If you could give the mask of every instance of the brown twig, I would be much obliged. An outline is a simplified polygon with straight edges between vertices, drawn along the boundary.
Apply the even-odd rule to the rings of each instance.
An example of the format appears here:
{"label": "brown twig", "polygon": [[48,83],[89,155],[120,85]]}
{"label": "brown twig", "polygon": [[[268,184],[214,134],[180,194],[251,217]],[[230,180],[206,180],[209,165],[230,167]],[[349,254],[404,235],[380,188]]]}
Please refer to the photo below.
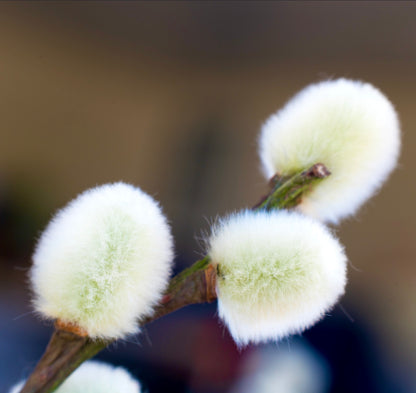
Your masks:
{"label": "brown twig", "polygon": [[[54,332],[44,354],[40,360],[21,391],[21,393],[48,393],[52,392],[84,361],[90,358],[113,342],[109,341],[92,340],[77,326],[63,324],[57,321]],[[155,309],[153,314],[140,321],[140,325],[142,326],[176,310],[191,304],[210,302],[216,299],[216,267],[211,263],[210,258],[206,256],[173,278],[170,283],[160,303]],[[292,208],[299,204],[303,195],[309,191],[318,182],[331,174],[323,164],[315,164],[306,171],[302,171],[292,176],[276,176],[271,179],[272,190],[254,206],[252,210],[268,210],[280,208]]]}
{"label": "brown twig", "polygon": [[[58,320],[55,324],[55,330],[47,347],[44,354],[22,389],[20,393],[36,393],[51,392],[59,386],[83,361],[87,360],[109,345],[113,341],[92,340],[78,326],[65,324]],[[216,283],[216,274],[214,266],[210,264],[208,258],[204,258],[172,279],[166,293],[152,315],[141,321],[139,325],[144,325],[178,309],[191,304],[210,302],[216,299],[215,287]]]}
{"label": "brown twig", "polygon": [[87,336],[81,336],[73,332],[68,331],[60,327],[55,330],[46,349],[44,354],[38,363],[21,391],[23,393],[52,392],[84,361],[90,358],[108,345],[108,343],[93,341]]}

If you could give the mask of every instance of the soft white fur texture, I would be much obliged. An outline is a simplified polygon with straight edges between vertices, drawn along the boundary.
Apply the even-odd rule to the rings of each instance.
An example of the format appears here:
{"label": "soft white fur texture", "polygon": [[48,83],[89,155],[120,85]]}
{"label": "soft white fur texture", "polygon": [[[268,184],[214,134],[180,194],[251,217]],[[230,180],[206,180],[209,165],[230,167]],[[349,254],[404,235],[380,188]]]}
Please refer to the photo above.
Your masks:
{"label": "soft white fur texture", "polygon": [[[127,371],[120,367],[116,367],[103,363],[95,361],[88,361],[83,364],[69,376],[65,382],[56,390],[56,393],[141,393],[141,388],[139,382],[134,379]],[[11,389],[10,393],[19,393],[25,382],[23,381]]]}
{"label": "soft white fur texture", "polygon": [[337,79],[309,85],[288,102],[285,107],[269,118],[262,127],[259,143],[260,157],[265,175],[269,178],[275,174],[288,175],[307,168],[316,163],[323,163],[332,172],[331,176],[320,183],[305,197],[299,207],[301,211],[322,220],[336,223],[341,219],[355,213],[360,206],[379,188],[396,165],[400,148],[400,128],[398,118],[392,104],[378,89],[368,83],[344,79]]}
{"label": "soft white fur texture", "polygon": [[34,302],[36,310],[45,316],[76,324],[87,331],[91,338],[121,338],[128,334],[138,332],[137,320],[151,313],[154,305],[160,298],[167,284],[171,269],[173,254],[173,242],[166,219],[156,201],[138,188],[122,183],[114,183],[87,190],[58,212],[41,236],[33,257],[33,265],[30,276],[35,296]]}
{"label": "soft white fur texture", "polygon": [[335,303],[343,293],[346,282],[346,258],[342,246],[323,224],[299,213],[286,211],[258,212],[244,211],[222,220],[213,230],[209,243],[209,254],[213,262],[218,265],[219,272],[217,284],[219,315],[224,320],[237,344],[244,345],[250,342],[256,343],[271,340],[277,340],[287,335],[303,331],[321,318]]}

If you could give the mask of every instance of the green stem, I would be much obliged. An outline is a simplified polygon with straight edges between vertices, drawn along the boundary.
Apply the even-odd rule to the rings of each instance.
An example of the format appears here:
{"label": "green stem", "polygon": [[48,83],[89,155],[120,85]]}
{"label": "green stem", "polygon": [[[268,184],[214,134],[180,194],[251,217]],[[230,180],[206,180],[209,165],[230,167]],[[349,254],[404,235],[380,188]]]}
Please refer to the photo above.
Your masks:
{"label": "green stem", "polygon": [[[21,393],[52,393],[82,362],[86,361],[114,341],[95,341],[72,332],[57,327],[53,334],[44,354],[40,360],[21,391]],[[206,256],[171,279],[170,283],[160,303],[155,309],[152,315],[140,321],[140,325],[142,326],[187,305],[213,301],[216,297],[215,287],[216,275],[216,269],[211,262],[209,256]],[[323,164],[315,164],[307,170],[299,172],[291,176],[280,177],[276,176],[271,180],[272,186],[270,193],[259,202],[252,210],[259,210],[284,209],[292,208],[299,204],[303,195],[324,178],[331,174]]]}
{"label": "green stem", "polygon": [[276,209],[288,209],[297,206],[301,201],[302,196],[306,194],[318,183],[331,174],[324,165],[319,163],[314,165],[307,170],[301,171],[292,176],[280,177],[275,176],[271,181],[273,188],[269,195],[262,200],[255,208],[257,210],[263,209],[267,210]]}

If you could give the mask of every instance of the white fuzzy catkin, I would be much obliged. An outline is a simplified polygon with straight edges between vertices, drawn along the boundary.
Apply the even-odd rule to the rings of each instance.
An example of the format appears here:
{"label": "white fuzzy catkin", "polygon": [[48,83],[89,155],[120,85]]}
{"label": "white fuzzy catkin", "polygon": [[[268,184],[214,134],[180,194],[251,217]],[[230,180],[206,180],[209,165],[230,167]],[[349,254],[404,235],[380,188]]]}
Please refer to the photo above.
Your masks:
{"label": "white fuzzy catkin", "polygon": [[[101,362],[93,361],[87,361],[71,374],[56,391],[56,393],[141,393],[141,388],[139,382],[134,379],[127,371],[120,367],[115,367]],[[23,381],[11,389],[10,393],[19,393],[25,382]]]}
{"label": "white fuzzy catkin", "polygon": [[346,258],[342,246],[323,224],[299,213],[286,211],[258,212],[245,211],[230,216],[219,223],[214,229],[209,241],[209,256],[218,267],[217,289],[219,314],[227,325],[236,343],[242,345],[280,339],[284,336],[302,331],[316,322],[332,307],[343,293],[346,282]]}
{"label": "white fuzzy catkin", "polygon": [[138,188],[122,183],[113,183],[87,190],[58,212],[41,236],[33,257],[33,265],[30,276],[35,297],[34,301],[35,309],[46,317],[55,318],[67,323],[73,323],[84,329],[91,338],[119,338],[138,331],[137,320],[151,313],[153,307],[160,298],[167,284],[171,269],[173,242],[166,219],[156,201]]}
{"label": "white fuzzy catkin", "polygon": [[269,178],[275,174],[290,175],[307,168],[316,163],[323,163],[331,172],[331,176],[321,182],[307,195],[303,198],[299,208],[302,212],[324,221],[336,223],[341,219],[355,213],[360,206],[377,191],[396,165],[400,148],[400,128],[398,118],[392,104],[378,89],[368,83],[344,79],[337,79],[310,85],[297,94],[279,111],[268,119],[262,127],[259,143],[260,157],[265,175]]}

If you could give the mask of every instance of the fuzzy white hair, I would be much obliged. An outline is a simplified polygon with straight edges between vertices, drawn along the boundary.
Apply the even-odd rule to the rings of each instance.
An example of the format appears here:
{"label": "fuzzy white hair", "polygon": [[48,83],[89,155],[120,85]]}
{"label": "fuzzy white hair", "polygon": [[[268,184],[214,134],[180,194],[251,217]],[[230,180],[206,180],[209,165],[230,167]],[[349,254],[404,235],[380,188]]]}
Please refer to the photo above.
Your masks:
{"label": "fuzzy white hair", "polygon": [[209,241],[209,255],[218,268],[217,288],[219,315],[227,325],[237,345],[244,345],[250,342],[256,343],[271,340],[277,340],[287,335],[303,331],[321,318],[335,303],[344,292],[346,281],[346,258],[342,246],[323,224],[299,213],[286,211],[258,212],[244,211],[222,220],[214,229]]}
{"label": "fuzzy white hair", "polygon": [[173,243],[168,224],[157,202],[138,188],[122,183],[113,183],[87,190],[58,212],[41,236],[34,254],[30,277],[35,297],[34,301],[35,309],[46,317],[57,318],[64,322],[73,323],[84,329],[91,338],[119,338],[138,331],[137,320],[151,313],[153,307],[160,299],[168,281],[173,255]]}
{"label": "fuzzy white hair", "polygon": [[[56,391],[56,393],[141,393],[141,388],[139,382],[134,379],[126,370],[120,367],[115,367],[101,362],[93,361],[87,361],[71,374]],[[11,389],[10,393],[19,393],[25,382],[23,381],[18,384]]]}
{"label": "fuzzy white hair", "polygon": [[275,174],[288,175],[307,168],[316,163],[324,163],[332,174],[328,178],[321,182],[304,198],[298,208],[303,212],[322,220],[336,223],[341,219],[355,213],[361,205],[376,192],[396,165],[400,148],[400,128],[398,118],[392,104],[378,89],[368,83],[344,79],[337,79],[310,85],[301,91],[280,110],[266,121],[262,128],[259,140],[259,151],[264,173],[269,178]]}

